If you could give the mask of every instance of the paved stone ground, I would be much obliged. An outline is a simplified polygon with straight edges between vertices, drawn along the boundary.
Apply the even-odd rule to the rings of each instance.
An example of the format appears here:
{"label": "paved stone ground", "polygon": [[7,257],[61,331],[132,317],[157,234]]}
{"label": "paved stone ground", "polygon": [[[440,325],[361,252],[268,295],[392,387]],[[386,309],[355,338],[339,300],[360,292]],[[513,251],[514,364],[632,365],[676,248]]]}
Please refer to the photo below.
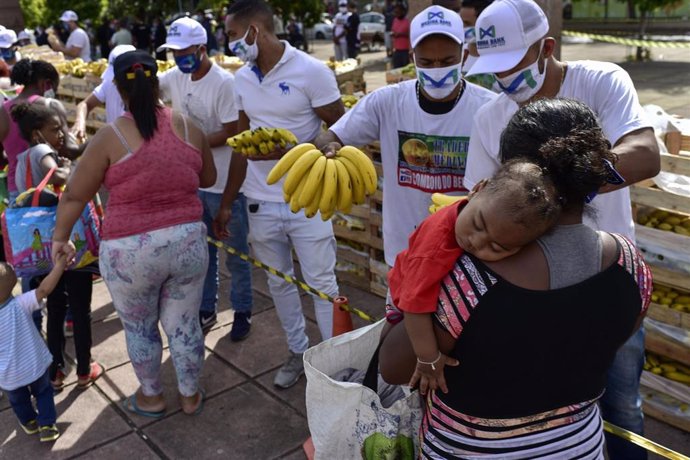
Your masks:
{"label": "paved stone ground", "polygon": [[[272,384],[273,376],[287,356],[284,336],[269,296],[263,271],[254,270],[255,310],[252,335],[242,343],[232,344],[227,337],[233,317],[226,298],[220,300],[219,323],[206,339],[206,361],[201,381],[209,397],[204,410],[198,417],[188,417],[180,411],[176,395],[174,371],[166,347],[163,369],[168,412],[163,419],[154,421],[126,413],[120,406],[121,401],[136,390],[137,382],[129,363],[121,324],[114,312],[107,290],[102,282],[96,283],[93,298],[93,357],[105,365],[109,371],[94,386],[83,392],[76,390],[74,373],[69,376],[66,389],[56,396],[62,437],[53,445],[41,445],[35,437],[28,437],[20,430],[6,398],[0,399],[0,459],[27,459],[32,458],[120,460],[125,458],[150,459],[224,458],[237,459],[304,459],[300,444],[309,436],[304,399],[305,379],[289,390],[276,390]],[[633,77],[643,103],[656,103],[672,113],[690,116],[690,54],[683,50],[661,56],[656,54],[657,62],[623,64]],[[598,45],[564,45],[563,57],[570,60],[586,58],[624,62],[626,51],[621,46]],[[648,418],[645,423],[648,437],[680,452],[690,453],[690,435]],[[346,285],[341,288],[352,304],[374,315],[381,315],[383,300],[368,293]],[[367,75],[369,91],[385,84],[383,53],[363,53],[362,59],[371,71]],[[302,297],[308,319],[308,331],[313,343],[318,337],[311,299],[306,295]],[[314,56],[326,59],[332,52],[328,43],[314,45]],[[229,275],[223,272],[220,292],[228,293]],[[73,356],[71,339],[68,345],[68,353]]]}

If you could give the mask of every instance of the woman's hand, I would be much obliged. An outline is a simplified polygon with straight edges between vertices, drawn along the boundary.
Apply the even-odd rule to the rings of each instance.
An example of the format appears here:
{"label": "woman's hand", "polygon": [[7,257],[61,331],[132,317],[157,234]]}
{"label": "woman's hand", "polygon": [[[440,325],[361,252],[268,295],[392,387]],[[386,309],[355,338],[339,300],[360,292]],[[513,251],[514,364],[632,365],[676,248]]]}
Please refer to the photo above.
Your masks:
{"label": "woman's hand", "polygon": [[409,383],[409,387],[415,387],[419,382],[419,390],[422,395],[426,395],[428,390],[434,391],[439,389],[444,393],[448,393],[448,390],[444,375],[444,368],[446,365],[451,366],[455,366],[459,365],[458,360],[439,353],[438,361],[431,365],[418,362],[413,375]]}
{"label": "woman's hand", "polygon": [[74,245],[71,241],[52,241],[51,258],[54,265],[58,265],[61,258],[65,258],[68,266],[72,264],[76,255],[76,249]]}

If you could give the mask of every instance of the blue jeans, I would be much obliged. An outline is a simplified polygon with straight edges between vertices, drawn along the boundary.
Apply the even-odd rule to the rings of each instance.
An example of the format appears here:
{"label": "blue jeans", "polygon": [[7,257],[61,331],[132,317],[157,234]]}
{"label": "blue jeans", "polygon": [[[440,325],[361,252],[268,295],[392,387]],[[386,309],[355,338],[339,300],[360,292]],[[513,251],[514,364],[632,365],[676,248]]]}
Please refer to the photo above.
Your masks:
{"label": "blue jeans", "polygon": [[[235,312],[251,313],[253,302],[251,276],[251,265],[238,257],[228,254],[226,265],[231,275],[230,304]],[[248,237],[248,222],[246,197],[239,193],[231,208],[231,219],[229,225],[230,237],[222,242],[241,252],[249,254]],[[218,274],[218,247],[208,244],[209,260],[208,269],[204,283],[204,287],[200,312],[216,313],[219,281]],[[222,194],[200,191],[198,193],[203,205],[203,220],[207,227],[209,236],[215,238],[212,227],[213,220],[220,207]]]}
{"label": "blue jeans", "polygon": [[[644,362],[644,329],[640,328],[618,351],[614,361],[608,372],[608,382],[605,393],[600,401],[603,418],[613,424],[642,435],[644,430],[643,416],[641,408],[641,398],[639,392],[640,378]],[[606,433],[606,440],[609,460],[643,460],[648,458],[646,450],[616,436]]]}
{"label": "blue jeans", "polygon": [[[35,310],[32,314],[33,321],[40,333],[42,329],[42,315],[41,310]],[[32,278],[26,277],[22,277],[20,281],[22,292],[23,293],[29,292],[32,288],[31,283]],[[16,200],[19,195],[19,192],[8,192],[8,200],[11,207]]]}
{"label": "blue jeans", "polygon": [[[11,391],[7,391],[8,399],[13,409],[21,424],[25,425],[33,420],[37,420],[39,426],[49,426],[55,424],[57,415],[54,400],[54,391],[49,379],[49,372],[47,369],[44,374],[35,381],[28,385]],[[37,413],[32,403],[31,398],[32,394],[36,401],[36,405]]]}

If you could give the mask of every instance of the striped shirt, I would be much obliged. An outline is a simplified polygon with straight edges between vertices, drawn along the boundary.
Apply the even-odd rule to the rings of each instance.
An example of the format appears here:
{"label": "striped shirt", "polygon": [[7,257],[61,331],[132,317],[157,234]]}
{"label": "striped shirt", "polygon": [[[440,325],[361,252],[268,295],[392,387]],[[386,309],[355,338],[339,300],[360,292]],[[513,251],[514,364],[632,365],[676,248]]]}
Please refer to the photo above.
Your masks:
{"label": "striped shirt", "polygon": [[422,458],[560,459],[564,458],[603,459],[603,435],[601,418],[596,403],[605,388],[606,373],[618,349],[634,331],[637,320],[647,309],[651,293],[651,274],[640,255],[629,241],[618,235],[613,235],[619,249],[616,263],[580,283],[547,291],[532,291],[511,284],[471,255],[462,255],[441,285],[435,321],[457,340],[450,355],[459,360],[462,365],[444,369],[449,393],[429,393],[421,433]]}
{"label": "striped shirt", "polygon": [[2,305],[0,305],[0,388],[10,391],[30,384],[43,375],[52,361],[52,356],[34,324],[32,318],[33,311],[39,310],[44,302],[39,303],[36,297],[36,291],[33,290],[16,297],[12,297]]}

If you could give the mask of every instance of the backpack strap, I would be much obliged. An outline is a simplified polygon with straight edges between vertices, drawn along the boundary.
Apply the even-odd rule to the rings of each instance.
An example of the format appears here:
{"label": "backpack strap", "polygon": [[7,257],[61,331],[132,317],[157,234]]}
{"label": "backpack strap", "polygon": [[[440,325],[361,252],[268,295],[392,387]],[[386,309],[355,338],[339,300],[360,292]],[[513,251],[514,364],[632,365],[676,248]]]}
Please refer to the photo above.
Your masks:
{"label": "backpack strap", "polygon": [[38,186],[34,192],[32,200],[32,207],[38,207],[41,192],[44,190],[50,179],[57,168],[56,167],[52,167]]}

